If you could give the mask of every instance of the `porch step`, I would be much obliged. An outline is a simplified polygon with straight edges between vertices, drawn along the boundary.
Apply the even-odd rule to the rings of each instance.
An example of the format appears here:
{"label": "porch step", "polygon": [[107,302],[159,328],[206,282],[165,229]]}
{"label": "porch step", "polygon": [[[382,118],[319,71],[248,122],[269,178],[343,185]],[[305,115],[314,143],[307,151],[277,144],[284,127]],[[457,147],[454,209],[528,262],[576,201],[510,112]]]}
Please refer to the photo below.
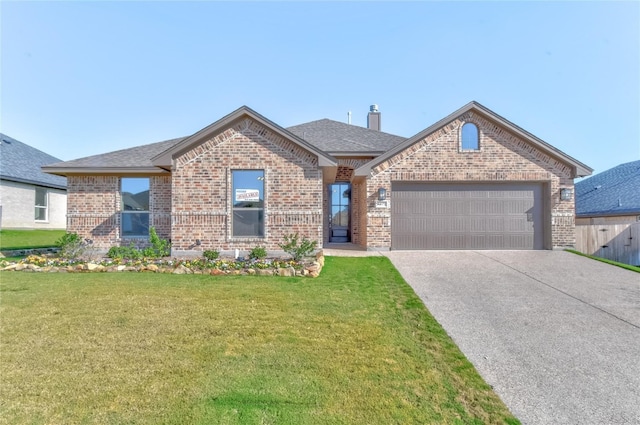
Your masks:
{"label": "porch step", "polygon": [[348,242],[348,237],[345,236],[343,237],[332,236],[330,242],[333,243],[344,243]]}

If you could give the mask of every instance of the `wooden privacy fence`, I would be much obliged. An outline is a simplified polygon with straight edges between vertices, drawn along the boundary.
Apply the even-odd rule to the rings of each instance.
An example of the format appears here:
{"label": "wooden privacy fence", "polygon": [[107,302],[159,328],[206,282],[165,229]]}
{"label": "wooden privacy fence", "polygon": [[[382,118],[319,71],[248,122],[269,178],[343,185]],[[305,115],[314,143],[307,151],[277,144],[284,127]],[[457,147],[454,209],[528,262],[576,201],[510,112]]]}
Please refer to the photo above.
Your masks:
{"label": "wooden privacy fence", "polygon": [[576,249],[583,253],[627,264],[638,266],[640,265],[640,222],[635,223],[608,225],[598,225],[594,224],[582,225],[576,225]]}

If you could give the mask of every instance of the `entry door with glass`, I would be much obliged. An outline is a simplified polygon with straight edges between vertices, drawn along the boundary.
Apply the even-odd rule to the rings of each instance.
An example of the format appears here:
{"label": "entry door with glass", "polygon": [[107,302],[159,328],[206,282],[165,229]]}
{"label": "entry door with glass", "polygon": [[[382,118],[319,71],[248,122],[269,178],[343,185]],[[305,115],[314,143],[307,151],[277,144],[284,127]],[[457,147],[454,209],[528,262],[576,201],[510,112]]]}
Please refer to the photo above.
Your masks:
{"label": "entry door with glass", "polygon": [[329,185],[329,192],[331,205],[330,208],[329,227],[330,231],[329,238],[329,242],[338,243],[350,242],[350,200],[351,188],[349,183],[337,183]]}

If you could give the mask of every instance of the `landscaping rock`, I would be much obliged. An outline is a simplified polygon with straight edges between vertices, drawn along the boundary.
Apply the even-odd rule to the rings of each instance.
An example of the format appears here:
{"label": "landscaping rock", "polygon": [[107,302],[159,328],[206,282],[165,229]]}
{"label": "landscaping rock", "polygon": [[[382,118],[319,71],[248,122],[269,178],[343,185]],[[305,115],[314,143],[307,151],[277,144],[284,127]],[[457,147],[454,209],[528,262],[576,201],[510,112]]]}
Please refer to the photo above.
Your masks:
{"label": "landscaping rock", "polygon": [[313,262],[312,264],[313,265],[307,266],[306,270],[307,270],[310,272],[317,272],[319,271],[321,267],[319,263],[317,262]]}
{"label": "landscaping rock", "polygon": [[193,272],[188,268],[183,265],[180,265],[174,269],[172,273],[175,274],[192,274]]}
{"label": "landscaping rock", "polygon": [[278,269],[278,272],[279,276],[286,277],[296,276],[295,275],[295,269],[292,267],[286,267],[288,268],[284,268]]}

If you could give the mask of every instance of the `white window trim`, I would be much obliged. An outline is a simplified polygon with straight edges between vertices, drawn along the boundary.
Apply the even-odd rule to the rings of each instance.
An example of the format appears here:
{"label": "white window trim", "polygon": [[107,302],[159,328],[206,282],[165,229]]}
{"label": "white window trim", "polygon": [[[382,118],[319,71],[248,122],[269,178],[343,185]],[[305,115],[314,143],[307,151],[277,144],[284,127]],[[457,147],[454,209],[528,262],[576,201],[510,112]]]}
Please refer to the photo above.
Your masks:
{"label": "white window trim", "polygon": [[[459,152],[470,153],[477,152],[481,152],[482,148],[481,143],[481,135],[480,126],[476,123],[472,121],[465,121],[460,128],[459,133]],[[471,124],[475,126],[477,133],[477,148],[463,148],[463,139],[462,135],[464,126],[468,124]]]}
{"label": "white window trim", "polygon": [[40,189],[44,190],[45,194],[45,206],[42,206],[36,205],[37,199],[37,192],[39,188],[36,186],[35,190],[36,196],[36,200],[34,204],[35,209],[44,209],[45,213],[45,220],[35,219],[35,222],[42,223],[48,223],[49,221],[49,217],[48,213],[49,207],[49,191],[45,188],[40,188]]}

